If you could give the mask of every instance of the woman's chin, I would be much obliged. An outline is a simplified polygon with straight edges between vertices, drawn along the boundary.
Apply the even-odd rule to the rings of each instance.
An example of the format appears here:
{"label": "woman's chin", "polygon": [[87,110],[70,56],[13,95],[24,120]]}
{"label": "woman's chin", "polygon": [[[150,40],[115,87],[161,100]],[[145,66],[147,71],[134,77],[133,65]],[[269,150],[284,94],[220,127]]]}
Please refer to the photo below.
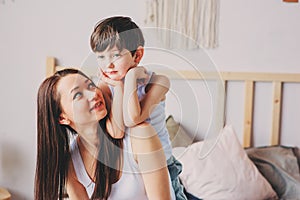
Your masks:
{"label": "woman's chin", "polygon": [[96,121],[99,121],[106,117],[107,113],[107,110],[103,110],[100,112],[96,112],[96,118],[95,116]]}

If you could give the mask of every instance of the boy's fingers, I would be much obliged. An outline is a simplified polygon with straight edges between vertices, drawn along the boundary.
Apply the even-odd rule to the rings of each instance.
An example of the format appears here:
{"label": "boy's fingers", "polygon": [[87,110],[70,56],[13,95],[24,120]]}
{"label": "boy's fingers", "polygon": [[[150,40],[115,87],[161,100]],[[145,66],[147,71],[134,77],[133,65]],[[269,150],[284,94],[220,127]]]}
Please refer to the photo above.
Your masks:
{"label": "boy's fingers", "polygon": [[101,76],[101,80],[107,83],[110,83],[111,81],[112,80],[108,78],[103,75]]}
{"label": "boy's fingers", "polygon": [[116,86],[118,82],[111,79],[105,76],[102,76],[101,79],[103,81],[110,85],[115,86]]}

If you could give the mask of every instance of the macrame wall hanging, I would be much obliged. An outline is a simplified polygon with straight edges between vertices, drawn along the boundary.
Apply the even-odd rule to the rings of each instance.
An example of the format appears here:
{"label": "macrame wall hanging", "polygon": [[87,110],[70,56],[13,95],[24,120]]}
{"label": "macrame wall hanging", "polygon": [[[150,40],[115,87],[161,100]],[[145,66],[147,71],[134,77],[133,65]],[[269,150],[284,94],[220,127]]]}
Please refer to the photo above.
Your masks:
{"label": "macrame wall hanging", "polygon": [[205,48],[214,48],[218,46],[218,26],[219,8],[220,0],[147,0],[147,7],[145,23],[146,26],[157,27],[161,31],[158,31],[159,38],[163,43],[166,48],[190,49]]}

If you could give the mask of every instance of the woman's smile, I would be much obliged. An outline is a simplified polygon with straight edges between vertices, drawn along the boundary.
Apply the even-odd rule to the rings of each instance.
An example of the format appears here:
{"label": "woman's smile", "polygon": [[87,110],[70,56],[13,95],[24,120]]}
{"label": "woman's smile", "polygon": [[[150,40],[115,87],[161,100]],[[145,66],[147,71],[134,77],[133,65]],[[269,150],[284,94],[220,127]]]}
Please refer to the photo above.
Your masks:
{"label": "woman's smile", "polygon": [[100,101],[94,104],[94,105],[90,110],[90,112],[95,111],[93,110],[98,111],[103,111],[101,110],[105,109],[105,105],[104,105],[103,101]]}

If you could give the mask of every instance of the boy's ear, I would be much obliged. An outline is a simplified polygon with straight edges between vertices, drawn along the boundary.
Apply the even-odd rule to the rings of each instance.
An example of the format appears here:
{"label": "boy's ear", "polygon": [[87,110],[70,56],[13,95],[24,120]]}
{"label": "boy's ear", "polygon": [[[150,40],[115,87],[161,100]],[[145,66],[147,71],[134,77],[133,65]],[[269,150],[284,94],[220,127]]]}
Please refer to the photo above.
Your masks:
{"label": "boy's ear", "polygon": [[142,58],[144,53],[144,47],[140,46],[139,46],[136,51],[134,57],[134,62],[138,64]]}
{"label": "boy's ear", "polygon": [[61,114],[59,117],[59,123],[63,125],[69,125],[70,124],[70,120],[63,115],[65,114]]}

